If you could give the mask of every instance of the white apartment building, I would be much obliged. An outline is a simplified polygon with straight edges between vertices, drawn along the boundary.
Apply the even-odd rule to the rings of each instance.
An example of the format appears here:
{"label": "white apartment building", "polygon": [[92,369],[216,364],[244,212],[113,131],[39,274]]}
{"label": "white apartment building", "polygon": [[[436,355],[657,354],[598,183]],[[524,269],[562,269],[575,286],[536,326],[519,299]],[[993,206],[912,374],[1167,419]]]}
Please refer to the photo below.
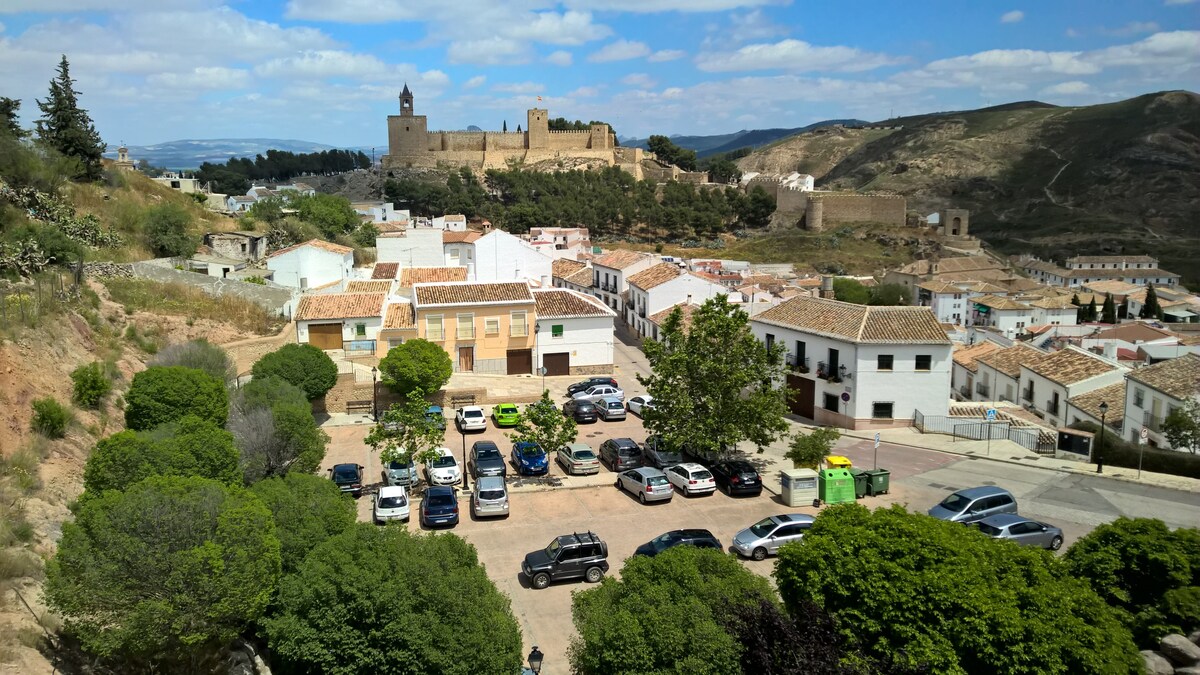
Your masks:
{"label": "white apartment building", "polygon": [[605,304],[617,312],[619,316],[625,317],[628,294],[627,278],[656,264],[655,258],[651,255],[625,250],[618,249],[596,258],[592,263],[593,281],[592,285],[593,293]]}
{"label": "white apartment building", "polygon": [[544,367],[547,375],[589,375],[613,372],[614,336],[615,311],[604,305],[595,296],[562,289],[542,289],[533,291],[536,308],[535,369]]}
{"label": "white apartment building", "polygon": [[1020,372],[1021,391],[1019,403],[1044,419],[1052,427],[1065,426],[1068,421],[1066,402],[1073,397],[1098,389],[1120,383],[1128,370],[1114,362],[1071,345],[1029,365],[1022,365]]}
{"label": "white apartment building", "polygon": [[275,283],[304,290],[310,289],[353,278],[353,249],[326,241],[314,239],[272,253],[266,257],[267,268],[273,272],[272,279]]}
{"label": "white apartment building", "polygon": [[729,295],[730,289],[689,272],[684,271],[672,263],[663,262],[628,277],[629,300],[625,320],[640,336],[657,339],[657,326],[648,318],[663,310],[682,303],[699,304],[718,295]]}
{"label": "white apartment building", "polygon": [[1013,338],[1022,335],[1027,329],[1035,324],[1033,318],[1033,310],[1030,306],[1007,297],[992,295],[978,296],[972,300],[971,325],[976,325],[994,328],[1007,337]]}
{"label": "white apartment building", "polygon": [[1125,422],[1123,435],[1126,440],[1135,443],[1142,442],[1140,436],[1143,428],[1147,430],[1147,443],[1153,447],[1186,450],[1185,448],[1172,448],[1162,432],[1162,423],[1173,410],[1183,407],[1188,400],[1200,398],[1200,355],[1190,353],[1179,357],[1134,370],[1127,377],[1124,412]]}
{"label": "white apartment building", "polygon": [[1021,367],[1038,363],[1049,355],[1045,352],[1024,343],[1016,343],[1009,347],[976,357],[977,371],[974,380],[974,396],[972,400],[979,401],[1001,401],[1016,402],[1019,396],[1020,386]]}
{"label": "white apartment building", "polygon": [[933,280],[918,284],[916,292],[916,305],[931,307],[939,322],[965,326],[971,316],[968,303],[970,295],[967,291],[949,282]]}

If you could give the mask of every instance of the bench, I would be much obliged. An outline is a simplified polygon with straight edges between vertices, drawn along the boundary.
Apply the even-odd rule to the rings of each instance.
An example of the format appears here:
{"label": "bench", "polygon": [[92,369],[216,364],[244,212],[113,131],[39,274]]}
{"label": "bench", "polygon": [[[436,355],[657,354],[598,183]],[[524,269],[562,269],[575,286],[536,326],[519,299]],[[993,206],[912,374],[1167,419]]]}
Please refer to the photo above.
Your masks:
{"label": "bench", "polygon": [[369,414],[373,412],[373,400],[355,400],[346,402],[346,412],[349,414]]}
{"label": "bench", "polygon": [[459,394],[450,396],[451,408],[458,408],[467,405],[474,405],[476,398],[474,394]]}

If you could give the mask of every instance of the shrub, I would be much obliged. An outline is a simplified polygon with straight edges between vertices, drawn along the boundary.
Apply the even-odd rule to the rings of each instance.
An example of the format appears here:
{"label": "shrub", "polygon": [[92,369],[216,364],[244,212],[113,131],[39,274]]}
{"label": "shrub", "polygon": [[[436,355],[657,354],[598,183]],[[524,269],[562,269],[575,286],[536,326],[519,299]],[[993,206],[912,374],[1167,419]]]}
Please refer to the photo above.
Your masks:
{"label": "shrub", "polygon": [[391,348],[379,364],[379,368],[383,383],[402,396],[414,391],[422,395],[429,395],[439,390],[449,380],[453,367],[449,357],[441,346],[423,339],[413,339]]}
{"label": "shrub", "polygon": [[1103,447],[1100,446],[1099,427],[1095,423],[1083,421],[1070,425],[1071,428],[1090,432],[1096,435],[1094,439],[1093,454],[1101,451],[1105,465],[1128,468],[1138,468],[1140,454],[1141,468],[1146,471],[1195,478],[1200,478],[1200,455],[1185,452],[1159,449],[1146,446],[1139,446],[1123,441],[1118,433],[1109,429],[1105,430]]}
{"label": "shrub", "polygon": [[180,205],[173,203],[168,203],[150,208],[144,216],[143,227],[149,247],[154,254],[165,257],[191,257],[195,252],[200,239],[188,233],[192,218],[190,213]]}
{"label": "shrub", "polygon": [[353,525],[356,520],[356,503],[329,479],[309,473],[292,473],[284,477],[275,477],[255,483],[250,489],[272,512],[281,546],[282,569],[286,573],[293,572],[300,566],[307,554],[329,538],[339,534]]}
{"label": "shrub", "polygon": [[57,439],[65,436],[66,429],[72,418],[71,411],[52,397],[45,397],[32,401],[33,414],[32,421],[32,429],[48,438]]}
{"label": "shrub", "polygon": [[125,419],[127,428],[134,430],[145,430],[192,415],[209,420],[222,428],[227,420],[228,410],[227,393],[223,383],[200,370],[178,366],[153,366],[135,375],[126,397]]}
{"label": "shrub", "polygon": [[72,400],[78,405],[89,408],[97,408],[111,390],[111,383],[108,377],[104,364],[97,362],[81,366],[72,371],[73,391]]}
{"label": "shrub", "polygon": [[202,371],[222,382],[229,382],[236,377],[234,364],[225,350],[202,338],[184,343],[173,344],[165,348],[149,363],[153,366],[181,366]]}
{"label": "shrub", "polygon": [[288,344],[275,351],[265,355],[252,366],[252,374],[255,379],[275,376],[301,389],[310,401],[323,395],[337,383],[337,367],[329,356],[319,349],[309,344]]}

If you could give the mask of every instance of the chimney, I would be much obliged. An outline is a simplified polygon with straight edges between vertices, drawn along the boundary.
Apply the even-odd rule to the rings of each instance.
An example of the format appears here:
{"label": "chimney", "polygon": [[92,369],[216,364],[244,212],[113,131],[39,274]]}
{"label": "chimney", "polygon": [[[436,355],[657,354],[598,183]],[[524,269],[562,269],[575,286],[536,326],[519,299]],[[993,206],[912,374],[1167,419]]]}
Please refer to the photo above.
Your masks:
{"label": "chimney", "polygon": [[821,278],[821,284],[819,297],[825,299],[835,299],[835,293],[833,287],[833,277],[829,275],[823,275]]}
{"label": "chimney", "polygon": [[685,306],[686,305],[691,305],[692,303],[692,295],[688,294],[686,298]]}

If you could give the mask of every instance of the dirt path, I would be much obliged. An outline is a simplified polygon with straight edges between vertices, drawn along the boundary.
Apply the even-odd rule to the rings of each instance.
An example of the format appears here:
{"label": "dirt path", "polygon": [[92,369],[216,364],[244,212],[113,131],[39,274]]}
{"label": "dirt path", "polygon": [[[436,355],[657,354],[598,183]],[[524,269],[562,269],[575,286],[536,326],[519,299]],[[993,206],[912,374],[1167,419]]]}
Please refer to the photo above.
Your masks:
{"label": "dirt path", "polygon": [[1046,146],[1041,146],[1045,149],[1052,153],[1056,158],[1065,163],[1056,173],[1050,181],[1044,186],[1043,190],[1050,202],[1057,206],[1073,210],[1077,208],[1058,201],[1052,193],[1050,188],[1057,180],[1066,168],[1068,168],[1072,162],[1062,157],[1060,153],[1053,149]]}

